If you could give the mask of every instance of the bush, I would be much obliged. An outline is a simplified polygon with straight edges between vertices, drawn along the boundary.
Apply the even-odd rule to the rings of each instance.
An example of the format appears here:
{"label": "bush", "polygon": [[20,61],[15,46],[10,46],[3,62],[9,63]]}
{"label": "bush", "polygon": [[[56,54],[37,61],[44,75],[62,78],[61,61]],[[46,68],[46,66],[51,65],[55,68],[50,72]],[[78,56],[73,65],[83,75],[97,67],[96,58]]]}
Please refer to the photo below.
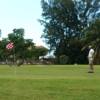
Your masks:
{"label": "bush", "polygon": [[59,60],[60,62],[60,64],[67,64],[68,62],[68,56],[64,55],[61,55]]}

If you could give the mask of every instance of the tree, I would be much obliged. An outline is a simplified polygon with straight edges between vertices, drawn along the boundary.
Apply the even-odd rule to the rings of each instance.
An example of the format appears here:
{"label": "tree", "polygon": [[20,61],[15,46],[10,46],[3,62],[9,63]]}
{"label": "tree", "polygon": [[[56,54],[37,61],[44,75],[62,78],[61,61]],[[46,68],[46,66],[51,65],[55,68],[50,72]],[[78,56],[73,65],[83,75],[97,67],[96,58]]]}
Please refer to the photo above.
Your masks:
{"label": "tree", "polygon": [[[76,52],[80,51],[81,53],[81,49],[76,47],[76,49],[72,48],[70,43],[74,42],[81,39],[85,34],[83,33],[86,28],[90,26],[89,25],[95,18],[99,17],[100,13],[98,10],[100,9],[100,1],[98,0],[41,0],[42,8],[43,10],[42,15],[43,19],[41,20],[40,21],[43,26],[44,24],[44,32],[42,36],[44,38],[45,38],[46,43],[49,45],[51,50],[54,50],[58,60],[61,55],[65,55],[69,58],[71,63],[75,63],[76,62],[72,60],[75,59],[76,56],[72,56],[77,54],[77,56],[80,54]],[[72,53],[72,49],[74,50]],[[66,50],[68,51],[65,51]]]}
{"label": "tree", "polygon": [[[1,40],[3,41],[0,41],[0,56],[1,54],[0,59],[0,61],[4,61],[4,63],[7,59],[7,62],[10,62],[10,57],[11,59],[12,57],[11,62],[13,62],[13,59],[17,64],[18,66],[23,63],[24,60],[26,63],[31,63],[31,65],[34,61],[36,57],[36,60],[40,59],[39,58],[39,56],[43,56],[47,54],[48,50],[48,49],[42,46],[37,47],[36,45],[35,47],[35,44],[32,39],[25,39],[24,36],[24,29],[20,28],[21,29],[13,29],[13,32],[8,34],[8,37]],[[7,47],[6,46],[9,42],[13,42],[14,46],[14,48],[9,50],[5,48]]]}
{"label": "tree", "polygon": [[25,39],[24,49],[25,47],[24,54],[24,60],[27,60],[25,61],[32,64],[35,57],[34,50],[35,52],[35,44],[34,44],[32,39]]}
{"label": "tree", "polygon": [[[23,58],[24,54],[24,49],[25,51],[24,44],[24,29],[13,29],[13,32],[9,34],[8,35],[9,42],[10,41],[14,43],[14,52],[16,56],[16,60],[20,55],[20,58]],[[19,56],[18,57],[18,55],[19,55]]]}
{"label": "tree", "polygon": [[44,56],[48,53],[48,49],[42,46],[36,46],[34,52],[36,60],[40,60],[39,59],[40,56]]}
{"label": "tree", "polygon": [[8,39],[4,38],[0,43],[0,61],[5,61],[7,58],[9,54],[6,49],[6,46],[8,42]]}
{"label": "tree", "polygon": [[91,24],[89,28],[87,28],[86,32],[85,41],[87,45],[84,46],[92,45],[95,49],[95,62],[96,64],[100,64],[100,19],[98,19],[93,23]]}

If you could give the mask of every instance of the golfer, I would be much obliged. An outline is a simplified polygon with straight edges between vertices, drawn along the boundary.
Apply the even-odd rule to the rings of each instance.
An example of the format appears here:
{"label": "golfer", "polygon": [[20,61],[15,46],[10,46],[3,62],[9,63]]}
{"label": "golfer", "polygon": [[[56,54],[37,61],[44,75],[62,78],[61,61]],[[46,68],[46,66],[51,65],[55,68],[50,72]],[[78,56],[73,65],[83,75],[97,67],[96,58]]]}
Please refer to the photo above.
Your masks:
{"label": "golfer", "polygon": [[94,73],[94,68],[93,64],[94,58],[94,50],[91,45],[90,47],[89,45],[89,48],[88,59],[89,65],[89,69],[88,73]]}

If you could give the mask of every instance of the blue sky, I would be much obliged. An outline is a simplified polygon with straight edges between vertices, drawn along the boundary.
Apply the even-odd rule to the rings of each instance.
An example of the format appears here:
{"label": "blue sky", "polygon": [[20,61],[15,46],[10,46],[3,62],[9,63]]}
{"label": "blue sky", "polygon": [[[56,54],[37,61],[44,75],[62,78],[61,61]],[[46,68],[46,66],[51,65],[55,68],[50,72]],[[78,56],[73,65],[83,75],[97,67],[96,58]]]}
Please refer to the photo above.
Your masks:
{"label": "blue sky", "polygon": [[43,25],[42,27],[38,21],[39,18],[40,20],[42,11],[41,6],[41,5],[40,1],[42,0],[0,0],[0,28],[2,31],[2,37],[7,37],[7,34],[13,32],[11,31],[15,28],[24,28],[25,30],[25,38],[28,38],[33,39],[33,43],[34,42],[38,45],[45,45],[45,43],[43,43],[41,37],[40,39],[43,29]]}

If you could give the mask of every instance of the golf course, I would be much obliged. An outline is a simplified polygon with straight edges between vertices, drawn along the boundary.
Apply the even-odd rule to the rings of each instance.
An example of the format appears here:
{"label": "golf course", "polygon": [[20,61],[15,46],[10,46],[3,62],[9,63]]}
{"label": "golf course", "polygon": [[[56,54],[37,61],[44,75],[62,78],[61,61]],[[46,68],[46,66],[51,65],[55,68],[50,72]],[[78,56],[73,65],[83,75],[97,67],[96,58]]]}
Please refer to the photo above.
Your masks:
{"label": "golf course", "polygon": [[21,67],[17,67],[13,65],[14,66],[10,67],[7,65],[0,65],[0,100],[99,100],[100,98],[100,65],[96,65],[94,66],[95,70],[95,73],[87,73],[88,71],[88,65],[22,65]]}

